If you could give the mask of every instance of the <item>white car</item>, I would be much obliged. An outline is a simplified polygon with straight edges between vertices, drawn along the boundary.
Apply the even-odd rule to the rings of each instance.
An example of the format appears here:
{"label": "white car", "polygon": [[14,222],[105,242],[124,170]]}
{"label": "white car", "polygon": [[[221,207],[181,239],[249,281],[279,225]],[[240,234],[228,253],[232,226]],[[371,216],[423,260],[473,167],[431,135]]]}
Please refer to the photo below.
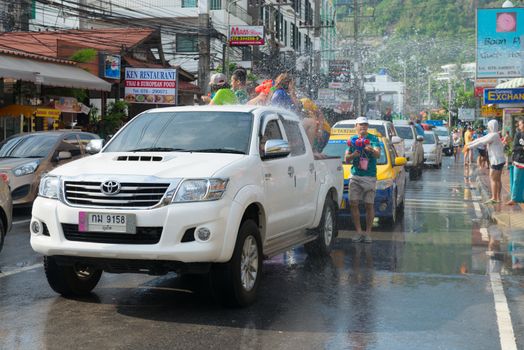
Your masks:
{"label": "white car", "polygon": [[420,177],[424,164],[424,152],[423,143],[424,139],[423,136],[417,135],[415,126],[407,123],[400,123],[395,121],[394,125],[398,135],[405,141],[405,156],[407,160],[406,168],[408,168],[410,180],[414,180]]}
{"label": "white car", "polygon": [[[394,146],[398,156],[403,157],[405,156],[405,144],[403,139],[398,136],[394,126],[392,122],[388,121],[380,120],[374,120],[368,119],[368,124],[370,129],[375,129],[382,135],[388,138]],[[355,128],[355,120],[342,120],[337,122],[333,126],[333,128]]]}
{"label": "white car", "polygon": [[450,135],[448,128],[443,126],[438,126],[432,129],[432,131],[438,136],[440,141],[441,141],[443,148],[442,150],[445,155],[450,156],[453,154],[453,146],[451,142]]}
{"label": "white car", "polygon": [[424,138],[423,146],[424,150],[424,163],[427,165],[432,165],[436,167],[436,168],[440,168],[442,164],[442,144],[440,141],[438,136],[432,131],[425,131]]}
{"label": "white car", "polygon": [[[261,277],[262,259],[276,255],[298,245],[304,245],[309,254],[328,254],[337,235],[336,216],[343,192],[343,169],[339,158],[316,160],[299,118],[289,111],[270,107],[242,106],[189,106],[153,109],[138,115],[123,127],[98,154],[72,162],[53,170],[41,180],[39,194],[34,203],[30,227],[32,248],[43,255],[46,276],[51,287],[62,295],[83,295],[89,293],[97,284],[103,271],[145,273],[157,275],[174,271],[178,273],[209,273],[215,291],[228,305],[245,306],[254,302]],[[93,152],[101,149],[101,143],[95,140],[87,148]]]}

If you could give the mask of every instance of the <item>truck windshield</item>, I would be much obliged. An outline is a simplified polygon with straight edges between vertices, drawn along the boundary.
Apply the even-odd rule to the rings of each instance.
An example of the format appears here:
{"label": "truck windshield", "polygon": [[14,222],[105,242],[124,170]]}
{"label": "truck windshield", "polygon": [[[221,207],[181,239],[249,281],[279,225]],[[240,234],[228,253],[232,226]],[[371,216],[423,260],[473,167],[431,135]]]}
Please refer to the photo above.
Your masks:
{"label": "truck windshield", "polygon": [[[344,140],[330,140],[326,146],[323,151],[324,154],[331,157],[340,157],[343,163],[346,148],[347,150],[347,142]],[[383,165],[387,164],[387,160],[384,145],[385,144],[381,143],[380,144],[381,151],[379,159],[377,159],[377,165]]]}
{"label": "truck windshield", "polygon": [[126,125],[123,130],[110,141],[104,152],[165,152],[174,151],[248,154],[253,120],[252,113],[217,111],[203,111],[189,112],[167,112],[145,113],[135,118]]}

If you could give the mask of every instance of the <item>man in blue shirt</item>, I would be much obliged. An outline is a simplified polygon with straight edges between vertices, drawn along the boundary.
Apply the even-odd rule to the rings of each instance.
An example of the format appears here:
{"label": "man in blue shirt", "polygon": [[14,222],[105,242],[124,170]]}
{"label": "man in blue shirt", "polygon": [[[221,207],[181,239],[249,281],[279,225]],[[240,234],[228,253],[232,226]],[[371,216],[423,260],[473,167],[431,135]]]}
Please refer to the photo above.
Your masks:
{"label": "man in blue shirt", "polygon": [[[349,146],[346,151],[345,158],[346,163],[351,162],[352,166],[349,188],[349,194],[350,208],[354,225],[357,233],[352,239],[353,242],[360,242],[371,243],[372,241],[370,234],[374,218],[374,205],[377,167],[376,162],[380,155],[380,146],[379,139],[374,135],[368,133],[368,121],[366,117],[358,117],[355,122],[357,131],[357,135],[350,139]],[[365,235],[362,231],[360,220],[359,201],[364,200],[366,212],[366,230]],[[353,138],[358,138],[358,143],[354,142]]]}
{"label": "man in blue shirt", "polygon": [[421,124],[421,122],[420,120],[416,120],[416,123],[415,121],[414,125],[416,129],[417,135],[422,136],[426,135],[425,134],[424,129]]}

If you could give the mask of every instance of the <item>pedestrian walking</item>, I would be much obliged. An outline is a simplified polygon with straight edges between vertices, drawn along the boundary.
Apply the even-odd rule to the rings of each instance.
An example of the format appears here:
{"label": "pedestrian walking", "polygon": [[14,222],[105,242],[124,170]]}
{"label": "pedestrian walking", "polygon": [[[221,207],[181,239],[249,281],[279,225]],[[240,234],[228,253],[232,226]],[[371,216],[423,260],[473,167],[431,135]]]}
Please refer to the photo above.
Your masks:
{"label": "pedestrian walking", "polygon": [[[351,213],[356,232],[356,234],[352,239],[353,242],[360,242],[371,243],[372,241],[370,234],[374,218],[374,203],[376,187],[376,174],[377,172],[376,161],[380,156],[380,147],[378,138],[374,135],[368,133],[368,119],[365,117],[359,117],[355,120],[357,135],[348,140],[348,147],[345,154],[345,163],[351,162],[352,166],[351,171],[351,178],[349,188],[349,197]],[[359,204],[362,199],[364,201],[366,213],[366,231],[363,233],[360,220]]]}
{"label": "pedestrian walking", "polygon": [[464,165],[469,166],[473,161],[473,152],[469,149],[468,145],[473,141],[473,130],[471,126],[468,126],[464,134]]}
{"label": "pedestrian walking", "polygon": [[456,163],[460,157],[462,145],[462,140],[460,131],[457,129],[455,129],[452,135],[453,149],[454,156],[455,160]]}
{"label": "pedestrian walking", "polygon": [[231,89],[228,83],[225,75],[221,73],[216,73],[211,76],[210,82],[211,92],[213,97],[209,103],[211,105],[228,105],[237,104],[238,102],[237,98],[234,93]]}
{"label": "pedestrian walking", "polygon": [[486,203],[500,203],[500,195],[502,186],[501,183],[501,176],[502,170],[505,164],[504,146],[500,137],[498,130],[498,123],[495,119],[488,122],[488,134],[482,137],[470,142],[464,146],[464,153],[472,152],[472,150],[480,145],[486,145],[488,153],[490,165],[491,198]]}
{"label": "pedestrian walking", "polygon": [[242,104],[246,104],[248,101],[248,95],[246,85],[247,78],[247,74],[246,70],[242,68],[237,68],[233,73],[231,77],[231,87],[237,99],[238,103]]}
{"label": "pedestrian walking", "polygon": [[524,119],[519,119],[517,126],[517,131],[513,140],[512,165],[510,168],[510,200],[505,204],[510,205],[524,202]]}
{"label": "pedestrian walking", "polygon": [[[478,145],[477,149],[478,153],[477,162],[479,169],[483,169],[485,167],[489,169],[489,164],[487,150],[485,145]],[[481,138],[479,137],[485,136],[485,132],[482,128],[478,128],[475,134],[474,135],[474,139]]]}

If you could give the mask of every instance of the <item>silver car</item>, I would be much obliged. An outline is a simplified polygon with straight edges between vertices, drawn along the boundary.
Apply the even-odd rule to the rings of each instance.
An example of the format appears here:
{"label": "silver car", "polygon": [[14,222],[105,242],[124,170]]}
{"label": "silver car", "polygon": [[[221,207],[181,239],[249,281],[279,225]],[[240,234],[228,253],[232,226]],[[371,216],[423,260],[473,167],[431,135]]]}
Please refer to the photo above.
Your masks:
{"label": "silver car", "polygon": [[12,201],[9,186],[7,182],[7,175],[3,172],[0,176],[0,252],[3,246],[6,234],[11,228],[12,222]]}
{"label": "silver car", "polygon": [[432,131],[425,131],[424,136],[424,141],[423,145],[424,151],[424,163],[427,165],[432,165],[437,168],[441,168],[442,162],[442,144],[439,139],[438,135],[437,135]]}
{"label": "silver car", "polygon": [[394,124],[395,128],[397,132],[398,136],[404,139],[405,145],[405,156],[407,160],[406,168],[409,170],[409,174],[410,180],[414,180],[419,178],[422,173],[422,171],[424,164],[424,149],[422,144],[424,140],[423,136],[417,135],[416,129],[413,125],[405,124],[400,125]]}

